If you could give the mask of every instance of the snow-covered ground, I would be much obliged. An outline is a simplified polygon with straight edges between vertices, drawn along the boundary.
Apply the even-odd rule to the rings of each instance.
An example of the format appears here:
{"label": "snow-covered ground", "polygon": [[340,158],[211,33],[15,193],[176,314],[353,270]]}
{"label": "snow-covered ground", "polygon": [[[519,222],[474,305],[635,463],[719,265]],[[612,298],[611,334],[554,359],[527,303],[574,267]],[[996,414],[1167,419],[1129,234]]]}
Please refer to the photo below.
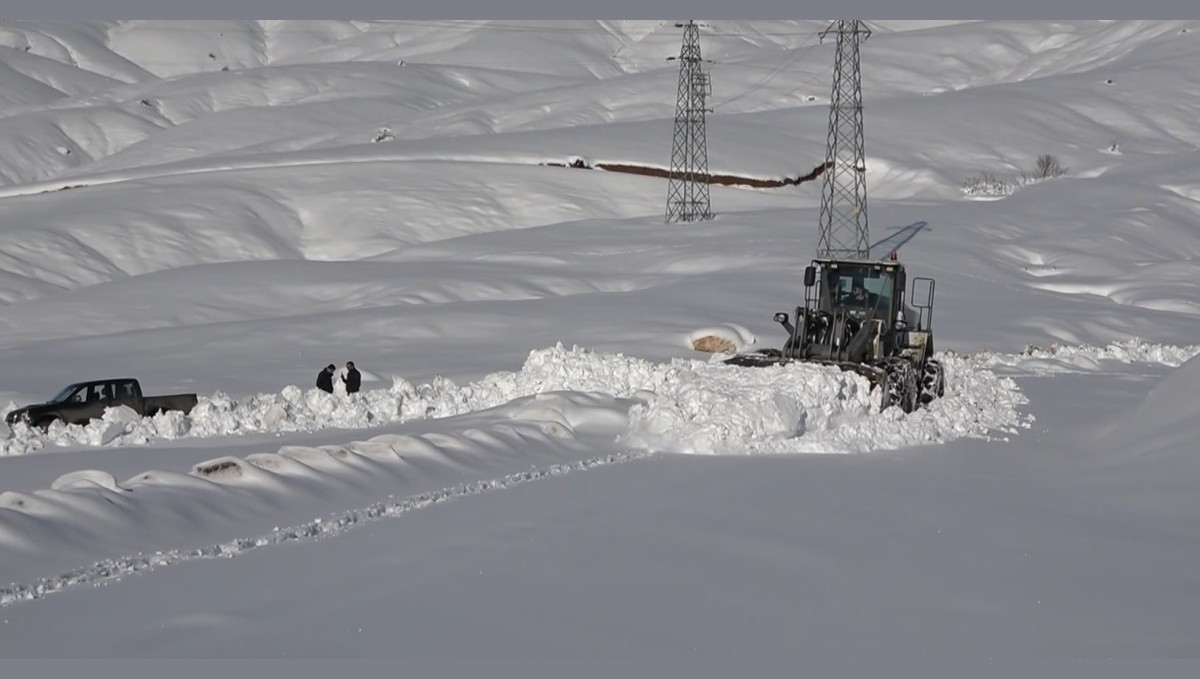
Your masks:
{"label": "snow-covered ground", "polygon": [[[820,184],[763,190],[713,186],[711,222],[663,225],[664,179],[545,165],[575,160],[668,166],[680,33],[669,21],[528,22],[98,22],[4,22],[0,31],[0,394],[4,412],[86,379],[135,376],[149,393],[198,392],[196,409],[144,420],[116,410],[88,426],[0,429],[0,656],[589,656],[846,649],[1064,656],[1197,656],[1200,471],[1195,452],[1200,336],[1200,128],[1196,127],[1200,25],[1190,21],[876,22],[862,55],[871,241],[926,223],[899,251],[911,274],[937,277],[936,346],[948,369],[947,396],[912,414],[880,410],[862,377],[815,365],[745,370],[692,350],[692,339],[715,334],[746,350],[783,342],[771,314],[799,303],[803,267],[816,250]],[[809,172],[823,161],[833,46],[816,40],[825,22],[715,21],[701,40],[712,67],[714,113],[707,119],[710,171],[775,179]],[[363,392],[326,394],[311,387],[320,367],[350,360],[364,370]],[[1020,182],[1046,152],[1068,169],[1061,178]],[[993,196],[966,195],[963,184],[987,172],[1009,185]]]}

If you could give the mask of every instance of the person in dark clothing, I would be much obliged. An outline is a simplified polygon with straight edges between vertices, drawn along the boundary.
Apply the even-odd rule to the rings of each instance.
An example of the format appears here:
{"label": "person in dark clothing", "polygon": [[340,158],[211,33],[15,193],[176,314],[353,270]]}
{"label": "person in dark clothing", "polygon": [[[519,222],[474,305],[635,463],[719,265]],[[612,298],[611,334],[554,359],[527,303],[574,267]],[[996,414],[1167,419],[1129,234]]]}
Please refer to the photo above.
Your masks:
{"label": "person in dark clothing", "polygon": [[359,391],[361,384],[361,374],[355,367],[354,363],[351,361],[346,363],[346,372],[342,379],[345,384],[347,393],[355,393]]}
{"label": "person in dark clothing", "polygon": [[319,373],[316,382],[316,386],[320,389],[328,393],[333,393],[333,376],[336,370],[335,364],[330,364]]}

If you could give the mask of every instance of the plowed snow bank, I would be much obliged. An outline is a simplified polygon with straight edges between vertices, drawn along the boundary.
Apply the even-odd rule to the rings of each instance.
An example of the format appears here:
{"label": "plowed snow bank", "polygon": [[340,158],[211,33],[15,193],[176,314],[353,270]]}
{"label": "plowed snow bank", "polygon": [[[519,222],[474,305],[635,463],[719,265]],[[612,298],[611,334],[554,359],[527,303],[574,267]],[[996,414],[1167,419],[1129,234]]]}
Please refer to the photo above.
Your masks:
{"label": "plowed snow bank", "polygon": [[1,442],[4,455],[34,452],[48,444],[121,446],[188,437],[212,437],[258,432],[306,432],[329,428],[359,429],[420,419],[444,417],[491,408],[524,396],[556,391],[590,392],[637,399],[623,443],[636,448],[696,453],[813,452],[858,452],[1014,431],[1023,421],[1018,409],[1025,402],[1013,382],[984,368],[979,360],[947,356],[948,395],[927,409],[908,415],[891,410],[881,414],[865,378],[829,367],[800,365],[752,369],[680,358],[666,365],[625,356],[604,354],[560,346],[531,352],[520,372],[498,372],[463,387],[443,378],[417,385],[396,377],[392,387],[347,396],[289,386],[276,394],[261,394],[239,401],[219,392],[201,400],[190,414],[168,413],[151,418],[131,418],[115,409],[87,426],[55,424],[47,434],[20,424]]}

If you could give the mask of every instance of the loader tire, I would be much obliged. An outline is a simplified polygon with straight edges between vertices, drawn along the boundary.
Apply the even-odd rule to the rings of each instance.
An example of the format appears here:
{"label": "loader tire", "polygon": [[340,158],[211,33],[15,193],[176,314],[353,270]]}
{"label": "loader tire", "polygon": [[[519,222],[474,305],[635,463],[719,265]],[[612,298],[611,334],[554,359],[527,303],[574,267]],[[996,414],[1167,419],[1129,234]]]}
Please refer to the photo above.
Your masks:
{"label": "loader tire", "polygon": [[932,359],[926,361],[921,377],[919,401],[921,405],[927,405],[935,399],[944,396],[945,384],[944,368],[939,361]]}
{"label": "loader tire", "polygon": [[891,359],[886,365],[882,393],[881,410],[893,406],[898,406],[906,413],[911,413],[918,406],[919,392],[919,383],[916,371],[908,361],[901,359]]}

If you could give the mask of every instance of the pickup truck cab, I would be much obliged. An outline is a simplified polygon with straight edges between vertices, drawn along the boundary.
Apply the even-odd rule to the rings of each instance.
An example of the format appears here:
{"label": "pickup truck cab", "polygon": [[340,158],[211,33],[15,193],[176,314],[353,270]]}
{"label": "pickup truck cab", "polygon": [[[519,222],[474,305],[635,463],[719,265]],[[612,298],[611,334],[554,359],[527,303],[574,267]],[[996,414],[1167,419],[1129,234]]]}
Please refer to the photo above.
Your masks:
{"label": "pickup truck cab", "polygon": [[118,378],[71,384],[60,391],[55,397],[44,403],[25,406],[12,411],[6,417],[6,422],[10,427],[18,422],[24,422],[45,430],[55,421],[85,425],[91,420],[101,418],[108,407],[127,406],[143,417],[169,411],[190,412],[197,402],[197,394],[177,394],[161,396],[144,396],[138,380],[130,378]]}

